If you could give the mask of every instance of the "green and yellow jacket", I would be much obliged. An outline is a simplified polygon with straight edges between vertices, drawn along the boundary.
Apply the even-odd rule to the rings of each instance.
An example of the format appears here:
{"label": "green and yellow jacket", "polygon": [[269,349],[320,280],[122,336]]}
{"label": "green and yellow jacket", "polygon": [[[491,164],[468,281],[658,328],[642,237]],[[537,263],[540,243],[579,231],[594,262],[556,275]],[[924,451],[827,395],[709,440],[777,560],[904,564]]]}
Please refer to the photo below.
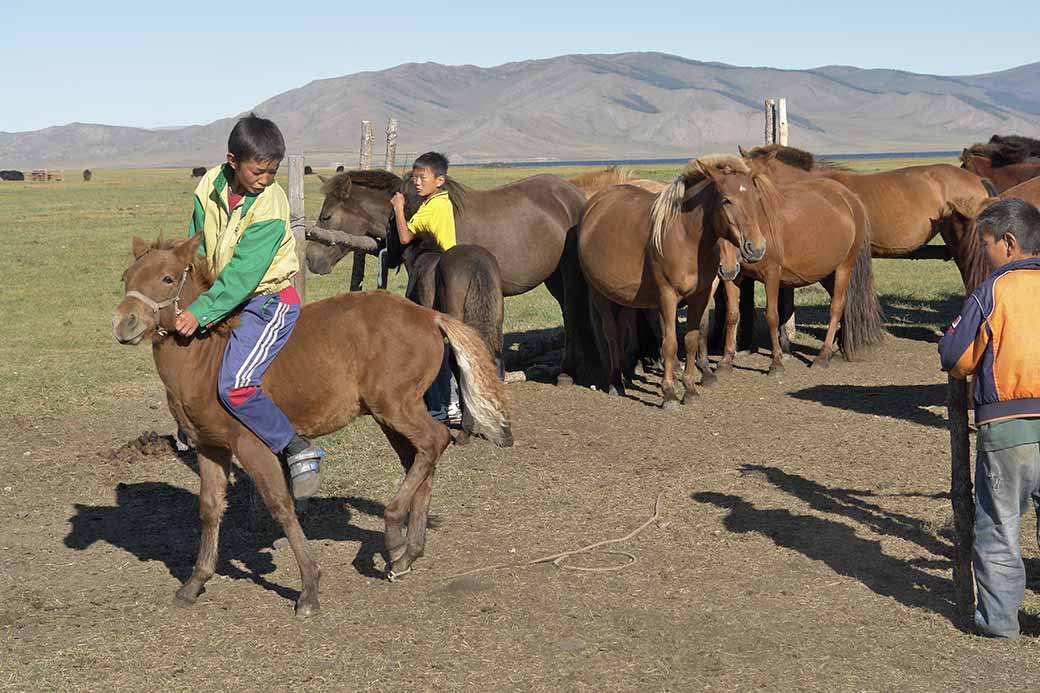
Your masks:
{"label": "green and yellow jacket", "polygon": [[194,193],[194,209],[189,227],[189,237],[202,232],[203,238],[199,253],[208,259],[209,268],[216,277],[214,284],[188,307],[201,325],[208,326],[221,320],[254,295],[275,293],[289,286],[292,278],[299,270],[295,241],[289,223],[289,203],[284,191],[276,181],[258,195],[245,195],[234,209],[229,210],[227,196],[229,181],[235,173],[227,165],[220,165],[208,171],[199,183]]}

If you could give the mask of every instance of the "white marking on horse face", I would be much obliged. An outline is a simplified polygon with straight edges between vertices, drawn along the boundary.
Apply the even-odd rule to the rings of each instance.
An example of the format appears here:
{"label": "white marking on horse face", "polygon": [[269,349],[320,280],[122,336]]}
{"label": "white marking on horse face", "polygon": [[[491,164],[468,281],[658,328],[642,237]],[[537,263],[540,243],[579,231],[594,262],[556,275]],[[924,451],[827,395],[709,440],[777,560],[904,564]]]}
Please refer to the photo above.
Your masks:
{"label": "white marking on horse face", "polygon": [[739,192],[746,192],[747,188],[743,184],[739,186]]}

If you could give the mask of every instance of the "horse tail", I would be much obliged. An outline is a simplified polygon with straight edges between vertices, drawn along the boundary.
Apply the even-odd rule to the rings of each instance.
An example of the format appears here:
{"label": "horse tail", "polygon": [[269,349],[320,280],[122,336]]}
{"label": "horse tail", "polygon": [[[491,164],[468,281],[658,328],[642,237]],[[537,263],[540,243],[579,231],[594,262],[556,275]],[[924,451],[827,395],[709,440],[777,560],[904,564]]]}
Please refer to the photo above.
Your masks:
{"label": "horse tail", "polygon": [[494,273],[483,263],[474,263],[474,270],[471,274],[464,301],[463,318],[466,324],[474,328],[481,337],[493,359],[500,375],[502,375],[502,341],[503,301],[500,283],[495,281]]}
{"label": "horse tail", "polygon": [[475,330],[456,319],[438,312],[435,321],[448,340],[460,369],[460,385],[465,402],[476,423],[486,431],[495,443],[501,447],[510,447],[513,443],[511,428],[511,405],[505,385],[500,381],[488,350],[480,336]]}
{"label": "horse tail", "polygon": [[858,209],[853,209],[854,218],[861,224],[864,232],[860,247],[848,282],[842,325],[842,336],[840,348],[848,360],[857,360],[866,348],[880,343],[884,337],[883,311],[877,296],[872,266],[871,236],[869,219],[860,204]]}

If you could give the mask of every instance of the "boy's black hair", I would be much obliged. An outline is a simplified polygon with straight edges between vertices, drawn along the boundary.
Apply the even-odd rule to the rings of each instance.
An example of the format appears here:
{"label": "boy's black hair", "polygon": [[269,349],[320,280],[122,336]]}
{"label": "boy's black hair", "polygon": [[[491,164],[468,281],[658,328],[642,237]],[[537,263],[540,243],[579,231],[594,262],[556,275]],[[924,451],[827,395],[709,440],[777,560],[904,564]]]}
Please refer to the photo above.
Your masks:
{"label": "boy's black hair", "polygon": [[435,176],[446,176],[449,164],[448,159],[442,154],[438,152],[427,152],[418,157],[413,164],[413,170],[419,168],[429,168],[433,172]]}
{"label": "boy's black hair", "polygon": [[273,121],[258,116],[252,112],[247,116],[240,118],[230,133],[228,144],[228,152],[234,155],[237,161],[242,162],[251,160],[260,161],[281,161],[285,155],[285,142],[281,132]]}
{"label": "boy's black hair", "polygon": [[998,239],[1009,233],[1015,237],[1024,252],[1032,254],[1040,254],[1040,211],[1035,206],[1024,200],[1016,198],[1010,198],[992,204],[976,217],[976,230],[980,236],[985,235]]}

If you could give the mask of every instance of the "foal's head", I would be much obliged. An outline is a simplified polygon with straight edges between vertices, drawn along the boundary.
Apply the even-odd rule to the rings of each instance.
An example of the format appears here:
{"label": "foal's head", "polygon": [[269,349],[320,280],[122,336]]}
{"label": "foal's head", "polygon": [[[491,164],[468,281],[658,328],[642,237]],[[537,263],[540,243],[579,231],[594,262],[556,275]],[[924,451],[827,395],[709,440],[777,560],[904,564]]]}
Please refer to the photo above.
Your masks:
{"label": "foal's head", "polygon": [[697,171],[714,186],[716,192],[714,208],[711,216],[715,232],[720,239],[729,241],[737,247],[743,260],[747,262],[756,262],[762,259],[766,251],[766,238],[759,225],[763,182],[762,177],[754,175],[741,159],[727,154],[700,158],[694,164]]}
{"label": "foal's head", "polygon": [[169,243],[158,242],[151,245],[138,237],[133,238],[134,263],[122,274],[126,293],[113,314],[112,325],[115,338],[122,344],[137,344],[150,334],[163,335],[172,331],[177,312],[197,297],[199,290],[196,282],[202,278],[191,275],[205,272],[204,263],[197,263],[202,234],[198,234],[190,239]]}

